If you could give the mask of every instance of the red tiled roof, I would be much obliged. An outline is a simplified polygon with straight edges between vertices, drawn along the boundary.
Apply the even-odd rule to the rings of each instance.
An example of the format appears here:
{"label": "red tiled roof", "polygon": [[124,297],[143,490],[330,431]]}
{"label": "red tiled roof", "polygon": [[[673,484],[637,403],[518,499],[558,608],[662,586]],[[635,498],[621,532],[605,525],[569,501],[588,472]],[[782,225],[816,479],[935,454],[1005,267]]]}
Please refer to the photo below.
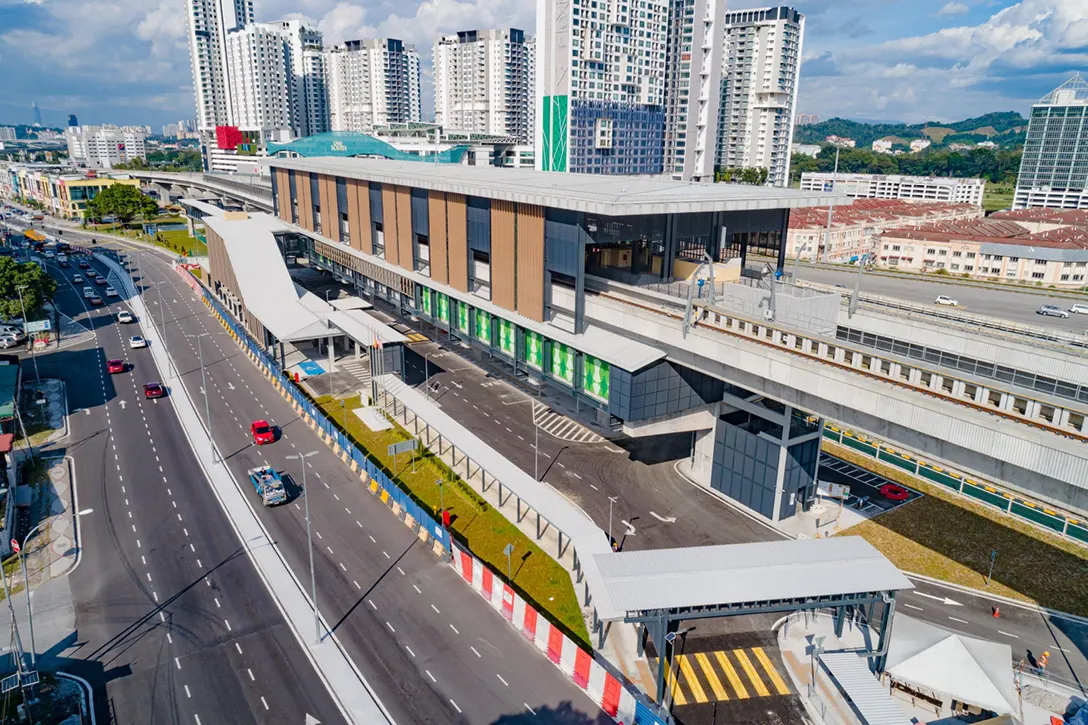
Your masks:
{"label": "red tiled roof", "polygon": [[1088,227],[1088,210],[1082,209],[1078,210],[1066,209],[1034,208],[996,212],[989,217],[991,218],[1037,222],[1041,222]]}
{"label": "red tiled roof", "polygon": [[[859,198],[850,205],[835,208],[832,217],[832,226],[892,223],[904,220],[923,222],[928,218],[958,212],[974,212],[978,209],[971,205],[940,202],[915,202],[897,199]],[[826,226],[828,207],[816,207],[791,210],[789,225],[790,229],[821,228]]]}

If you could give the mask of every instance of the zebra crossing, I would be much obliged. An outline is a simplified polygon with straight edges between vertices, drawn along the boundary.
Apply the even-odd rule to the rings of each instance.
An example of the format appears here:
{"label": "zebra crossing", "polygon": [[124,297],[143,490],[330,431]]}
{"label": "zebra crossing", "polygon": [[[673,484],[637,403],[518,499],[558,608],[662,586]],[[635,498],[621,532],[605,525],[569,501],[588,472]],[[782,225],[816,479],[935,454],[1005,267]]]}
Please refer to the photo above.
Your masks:
{"label": "zebra crossing", "polygon": [[357,360],[353,359],[341,360],[336,363],[337,367],[348,372],[358,380],[362,386],[369,388],[371,377],[370,362],[368,356],[364,356]]}
{"label": "zebra crossing", "polygon": [[[675,706],[712,702],[789,695],[791,690],[785,679],[777,670],[771,658],[761,646],[676,655],[665,670],[666,688],[669,699]],[[655,657],[650,663],[653,671],[658,667]]]}
{"label": "zebra crossing", "polygon": [[552,410],[547,406],[534,401],[533,408],[534,421],[541,431],[561,440],[580,443],[596,443],[604,441],[604,437],[592,431],[573,420]]}
{"label": "zebra crossing", "polygon": [[94,339],[96,333],[91,329],[63,314],[58,312],[59,317],[60,347],[72,347]]}

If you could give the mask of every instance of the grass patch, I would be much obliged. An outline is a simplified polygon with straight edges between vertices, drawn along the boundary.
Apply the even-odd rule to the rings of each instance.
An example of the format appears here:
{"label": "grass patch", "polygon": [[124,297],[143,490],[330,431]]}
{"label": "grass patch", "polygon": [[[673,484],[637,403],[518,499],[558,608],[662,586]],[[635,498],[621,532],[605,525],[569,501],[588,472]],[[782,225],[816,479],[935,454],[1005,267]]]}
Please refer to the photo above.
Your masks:
{"label": "grass patch", "polygon": [[991,184],[987,184],[983,197],[983,209],[987,212],[996,211],[1011,208],[1014,197],[1014,188],[1011,186],[1000,186]]}
{"label": "grass patch", "polygon": [[361,406],[359,395],[344,399],[345,408],[341,408],[341,400],[324,395],[314,400],[327,416],[353,439],[358,447],[380,465],[389,477],[425,509],[430,509],[436,520],[440,520],[440,493],[435,481],[444,480],[443,502],[451,515],[451,535],[492,568],[501,579],[506,580],[507,563],[503,550],[507,543],[514,543],[514,553],[511,559],[512,585],[526,599],[586,648],[590,647],[589,638],[569,573],[484,499],[467,483],[453,473],[447,465],[425,449],[413,471],[408,454],[398,456],[397,477],[393,477],[393,458],[387,455],[388,446],[411,438],[408,432],[395,424],[392,430],[373,432],[350,411]]}
{"label": "grass patch", "polygon": [[202,279],[202,268],[193,267],[189,269],[189,272],[198,279]]}
{"label": "grass patch", "polygon": [[[922,492],[925,496],[851,528],[841,535],[862,535],[901,569],[957,584],[998,594],[1081,616],[1088,616],[1088,551],[1078,545],[982,505],[960,497],[942,488],[826,440],[823,447],[831,454]],[[990,587],[986,583],[992,548],[998,551]]]}
{"label": "grass patch", "polygon": [[[84,225],[90,230],[113,234],[149,243],[170,250],[175,253],[184,256],[207,256],[207,248],[204,242],[188,234],[187,230],[171,230],[161,231],[153,236],[142,233],[144,221],[138,220],[125,225],[116,223],[110,224],[98,224]],[[152,219],[149,223],[184,223],[185,219],[172,216],[164,216]]]}

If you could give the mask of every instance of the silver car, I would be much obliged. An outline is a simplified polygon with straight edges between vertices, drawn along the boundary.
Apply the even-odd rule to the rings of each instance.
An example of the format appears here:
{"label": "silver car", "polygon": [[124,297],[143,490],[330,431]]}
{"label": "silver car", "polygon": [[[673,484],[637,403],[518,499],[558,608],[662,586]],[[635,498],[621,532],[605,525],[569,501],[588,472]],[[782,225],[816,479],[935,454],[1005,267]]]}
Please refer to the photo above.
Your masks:
{"label": "silver car", "polygon": [[1070,315],[1069,311],[1053,305],[1043,305],[1037,310],[1037,314],[1048,316],[1053,316],[1063,318],[1069,318]]}

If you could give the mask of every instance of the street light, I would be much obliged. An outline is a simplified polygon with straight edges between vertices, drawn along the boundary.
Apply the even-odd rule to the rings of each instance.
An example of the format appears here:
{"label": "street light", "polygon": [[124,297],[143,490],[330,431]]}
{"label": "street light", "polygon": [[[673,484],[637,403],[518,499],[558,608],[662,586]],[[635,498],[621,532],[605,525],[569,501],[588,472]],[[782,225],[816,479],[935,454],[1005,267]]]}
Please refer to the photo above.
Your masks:
{"label": "street light", "polygon": [[609,523],[608,534],[610,547],[613,546],[612,528],[613,512],[613,507],[614,503],[618,501],[618,496],[609,496],[608,499],[610,504],[609,509]]}
{"label": "street light", "polygon": [[539,473],[539,425],[537,424],[535,412],[536,410],[536,402],[531,398],[526,401],[531,405],[532,421],[534,429],[534,480],[539,482],[540,478]]}
{"label": "street light", "polygon": [[201,338],[208,335],[210,333],[201,333],[197,335],[186,335],[187,338],[196,338],[198,341],[198,352],[202,376],[202,387],[204,396],[208,434],[212,449],[212,462],[216,463],[216,451],[212,434],[212,427],[210,415],[210,411],[208,391],[206,380],[205,368],[202,355],[202,349]]}
{"label": "street light", "polygon": [[[33,534],[46,522],[42,521],[34,527],[25,535],[19,552],[24,580],[24,588],[26,592],[26,606],[27,610],[30,642],[30,649],[31,669],[36,668],[36,650],[33,623],[33,614],[26,560],[27,554],[27,544]],[[93,508],[89,508],[75,513],[76,518],[93,512]]]}
{"label": "street light", "polygon": [[[17,288],[17,292],[19,297],[23,320],[24,336],[27,332],[27,317],[22,290],[28,286],[26,285],[19,285]],[[35,378],[36,382],[40,382],[37,360],[32,345],[31,348],[31,357],[33,361],[35,372]]]}
{"label": "street light", "polygon": [[316,645],[321,643],[321,627],[316,594],[316,579],[315,575],[311,529],[311,522],[308,501],[308,493],[306,485],[306,459],[318,453],[318,451],[312,451],[307,453],[285,456],[290,460],[299,460],[302,470],[303,486],[309,555],[309,561],[311,576],[311,593],[314,611],[316,639]]}

